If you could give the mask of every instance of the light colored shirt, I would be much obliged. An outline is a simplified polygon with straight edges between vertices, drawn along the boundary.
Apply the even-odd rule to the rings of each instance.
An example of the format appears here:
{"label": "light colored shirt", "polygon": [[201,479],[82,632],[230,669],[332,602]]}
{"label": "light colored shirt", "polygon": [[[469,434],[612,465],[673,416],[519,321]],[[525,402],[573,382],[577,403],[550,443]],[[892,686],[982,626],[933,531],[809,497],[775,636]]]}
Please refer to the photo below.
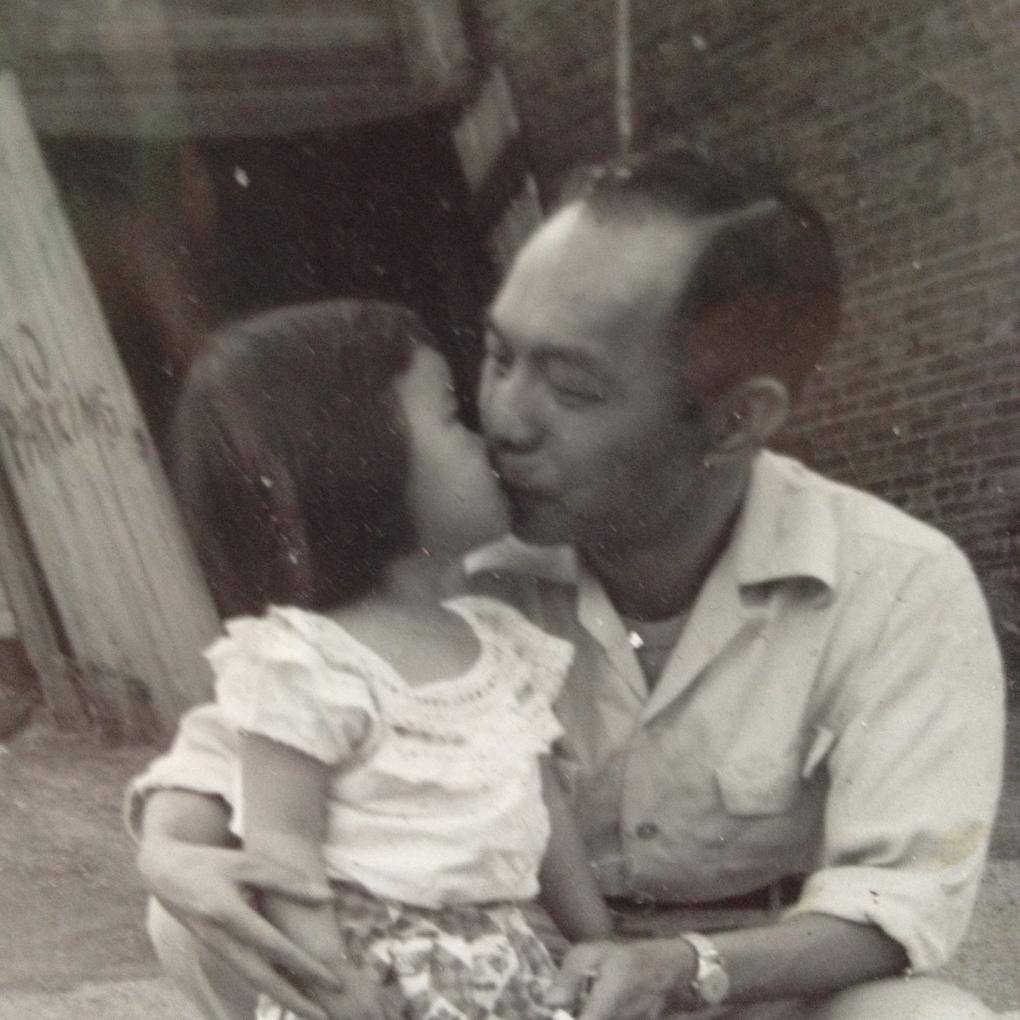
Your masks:
{"label": "light colored shirt", "polygon": [[[1001,783],[1004,701],[1001,664],[984,602],[969,563],[949,539],[870,495],[826,480],[792,460],[765,452],[758,457],[732,540],[706,581],[658,682],[650,693],[624,626],[597,580],[578,565],[571,549],[529,549],[511,538],[467,558],[474,588],[507,597],[542,627],[575,643],[575,660],[556,709],[567,732],[561,763],[601,885],[608,894],[662,901],[695,902],[733,896],[797,872],[810,875],[792,914],[815,911],[879,927],[904,946],[915,971],[935,969],[964,935],[979,882]],[[231,742],[215,710],[205,707],[185,717],[172,754],[157,761],[133,788],[133,817],[146,789],[171,785],[230,798]]]}
{"label": "light colored shirt", "polygon": [[[462,595],[443,604],[470,625],[482,651],[472,666],[462,674],[420,685],[409,684],[391,665],[330,618],[295,608],[272,607],[263,617],[240,617],[227,622],[227,633],[207,651],[216,676],[217,701],[235,732],[260,735],[294,748],[331,767],[326,804],[325,866],[328,877],[357,884],[382,897],[429,908],[458,904],[527,900],[538,894],[537,876],[549,835],[549,819],[543,802],[539,761],[562,731],[551,709],[572,658],[572,646],[535,627],[509,605],[489,598]],[[235,765],[233,831],[243,837],[245,829],[240,767]]]}
{"label": "light colored shirt", "polygon": [[572,790],[579,824],[605,892],[641,900],[695,902],[741,894],[793,873],[810,875],[791,913],[819,912],[879,927],[904,946],[915,971],[930,970],[944,962],[966,931],[981,873],[1000,788],[1005,708],[1001,664],[983,597],[967,561],[947,537],[868,494],[828,481],[796,462],[767,452],[760,455],[731,541],[704,584],[662,674],[650,692],[625,628],[598,581],[565,549],[537,551],[510,539],[471,555],[466,563],[476,586],[501,592],[540,625],[576,644],[575,663],[557,708],[568,734],[561,769]]}

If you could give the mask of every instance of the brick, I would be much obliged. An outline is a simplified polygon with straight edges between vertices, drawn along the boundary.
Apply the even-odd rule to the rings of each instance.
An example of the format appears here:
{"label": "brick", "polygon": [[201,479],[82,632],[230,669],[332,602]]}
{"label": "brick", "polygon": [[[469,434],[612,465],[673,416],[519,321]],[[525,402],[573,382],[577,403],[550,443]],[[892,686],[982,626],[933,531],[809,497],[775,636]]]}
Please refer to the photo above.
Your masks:
{"label": "brick", "polygon": [[[1017,469],[1020,445],[1020,106],[1016,101],[1016,67],[1020,65],[1020,31],[1015,0],[906,0],[740,4],[690,3],[634,5],[634,101],[639,145],[684,135],[730,157],[766,156],[817,203],[832,224],[846,278],[846,314],[842,333],[781,440],[836,477],[883,492],[961,540],[993,594],[993,609],[1020,624],[1002,563],[1020,551],[1008,528],[1016,528],[1016,490],[996,497],[1000,475]],[[606,0],[475,0],[492,55],[508,66],[530,149],[546,195],[574,162],[613,150],[613,5]],[[691,43],[695,32],[708,43],[701,51]]]}

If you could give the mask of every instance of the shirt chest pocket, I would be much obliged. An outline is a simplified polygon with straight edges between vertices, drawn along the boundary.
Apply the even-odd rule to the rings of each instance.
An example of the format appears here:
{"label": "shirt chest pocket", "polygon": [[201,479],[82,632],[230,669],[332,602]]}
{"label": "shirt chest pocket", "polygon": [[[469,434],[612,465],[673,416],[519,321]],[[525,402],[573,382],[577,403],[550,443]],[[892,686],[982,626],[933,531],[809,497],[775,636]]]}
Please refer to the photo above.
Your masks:
{"label": "shirt chest pocket", "polygon": [[803,783],[810,779],[827,754],[834,740],[832,731],[819,725],[814,731],[805,751],[802,743],[773,750],[736,747],[714,771],[720,798],[728,814],[740,817],[755,817],[786,814],[794,808]]}

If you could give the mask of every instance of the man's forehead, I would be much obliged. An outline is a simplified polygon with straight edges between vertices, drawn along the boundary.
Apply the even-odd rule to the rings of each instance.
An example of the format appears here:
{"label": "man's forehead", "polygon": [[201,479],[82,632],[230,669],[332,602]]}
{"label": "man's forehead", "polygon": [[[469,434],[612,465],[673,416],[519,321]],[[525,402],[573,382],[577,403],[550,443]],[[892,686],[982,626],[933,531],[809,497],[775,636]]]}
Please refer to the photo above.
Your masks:
{"label": "man's forehead", "polygon": [[609,328],[624,320],[637,327],[638,321],[661,321],[686,281],[703,245],[703,231],[695,224],[685,224],[667,215],[600,218],[580,202],[565,207],[544,224],[523,247],[495,301],[490,315],[497,329],[505,328],[531,335],[555,336],[586,321]]}
{"label": "man's forehead", "polygon": [[538,229],[524,247],[521,261],[553,257],[588,263],[595,268],[608,263],[616,271],[625,266],[647,274],[657,270],[671,273],[691,261],[702,247],[704,227],[695,221],[686,222],[674,215],[650,206],[637,206],[624,213],[611,214],[599,213],[578,200],[558,211]]}

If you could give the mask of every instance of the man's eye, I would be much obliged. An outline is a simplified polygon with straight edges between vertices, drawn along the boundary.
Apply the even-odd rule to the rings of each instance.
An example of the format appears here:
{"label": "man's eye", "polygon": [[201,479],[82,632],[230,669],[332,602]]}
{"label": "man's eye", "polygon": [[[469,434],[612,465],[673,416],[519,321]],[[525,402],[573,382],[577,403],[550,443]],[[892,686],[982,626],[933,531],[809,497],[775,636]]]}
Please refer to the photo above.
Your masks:
{"label": "man's eye", "polygon": [[568,407],[582,407],[603,402],[606,398],[606,392],[601,388],[585,386],[559,385],[554,384],[553,389],[556,399],[561,405]]}
{"label": "man's eye", "polygon": [[578,375],[571,373],[553,372],[549,372],[548,379],[550,386],[558,401],[565,406],[570,406],[574,407],[601,402],[607,397],[606,387],[598,380],[585,375]]}

